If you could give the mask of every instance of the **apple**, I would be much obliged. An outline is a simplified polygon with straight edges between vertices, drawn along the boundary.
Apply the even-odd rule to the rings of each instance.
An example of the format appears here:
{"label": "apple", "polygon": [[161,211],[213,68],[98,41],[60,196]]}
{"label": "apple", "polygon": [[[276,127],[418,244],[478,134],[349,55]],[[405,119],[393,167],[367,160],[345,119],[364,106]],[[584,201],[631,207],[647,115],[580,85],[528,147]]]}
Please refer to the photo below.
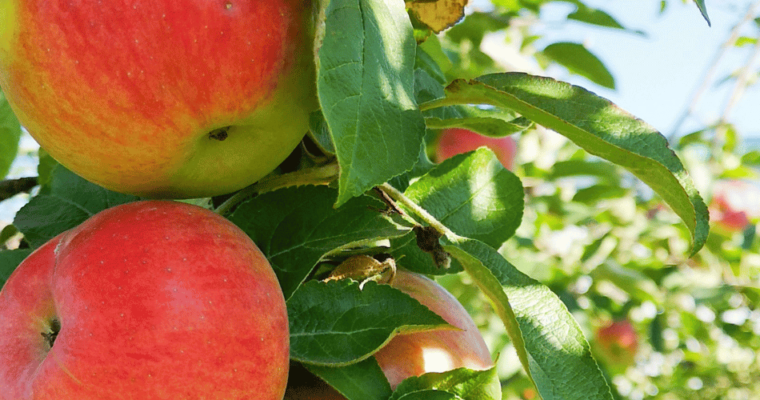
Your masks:
{"label": "apple", "polygon": [[620,320],[618,321],[613,321],[597,330],[596,335],[596,342],[599,354],[607,361],[612,364],[623,366],[627,366],[633,364],[638,347],[638,336],[631,322],[627,320]]}
{"label": "apple", "polygon": [[437,163],[456,155],[475,150],[480,147],[484,146],[490,148],[496,155],[498,159],[505,168],[511,170],[514,168],[514,161],[517,150],[517,146],[515,140],[510,136],[496,138],[484,136],[470,130],[461,128],[450,128],[442,130],[436,146],[436,155]]}
{"label": "apple", "polygon": [[145,1],[17,0],[3,3],[0,30],[0,86],[23,126],[56,160],[82,177],[112,190],[149,197],[191,198],[229,193],[253,183],[276,168],[298,144],[307,131],[309,112],[317,108],[313,50],[312,3],[308,0],[237,1],[233,0],[179,2],[172,0]]}
{"label": "apple", "polygon": [[[493,362],[488,349],[476,325],[465,309],[454,296],[437,283],[423,275],[399,269],[390,285],[413,297],[459,330],[441,329],[397,335],[374,355],[393,390],[406,378],[433,372],[444,372],[463,367],[475,370],[483,370],[493,367]],[[285,400],[346,400],[343,396],[334,389],[302,368],[294,368],[295,372],[289,380]]]}
{"label": "apple", "polygon": [[76,228],[61,234],[31,254],[13,273],[0,292],[0,400],[51,399],[233,399],[282,400],[286,386],[289,361],[288,321],[284,298],[273,270],[258,248],[241,230],[222,217],[200,207],[169,201],[142,201],[114,207],[92,217]]}
{"label": "apple", "polygon": [[760,217],[760,188],[753,184],[737,180],[717,182],[714,187],[712,200],[709,208],[710,212],[710,219],[716,223],[719,227],[726,231],[731,232],[743,231],[751,224],[751,220]]}
{"label": "apple", "polygon": [[423,275],[399,269],[391,284],[391,286],[413,297],[459,330],[441,329],[397,335],[385,346],[375,353],[375,357],[393,389],[405,379],[431,372],[444,372],[463,367],[475,370],[484,370],[492,367],[493,363],[490,353],[476,325],[465,309],[454,296],[437,283]]}

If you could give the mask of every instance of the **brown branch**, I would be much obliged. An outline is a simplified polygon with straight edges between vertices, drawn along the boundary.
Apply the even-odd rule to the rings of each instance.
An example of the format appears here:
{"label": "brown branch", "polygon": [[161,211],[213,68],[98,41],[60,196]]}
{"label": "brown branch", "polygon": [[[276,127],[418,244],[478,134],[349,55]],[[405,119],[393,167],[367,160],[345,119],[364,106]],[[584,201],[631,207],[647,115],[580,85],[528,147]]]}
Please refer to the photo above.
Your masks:
{"label": "brown branch", "polygon": [[23,192],[28,192],[38,184],[38,177],[25,177],[23,178],[12,179],[0,181],[0,202]]}

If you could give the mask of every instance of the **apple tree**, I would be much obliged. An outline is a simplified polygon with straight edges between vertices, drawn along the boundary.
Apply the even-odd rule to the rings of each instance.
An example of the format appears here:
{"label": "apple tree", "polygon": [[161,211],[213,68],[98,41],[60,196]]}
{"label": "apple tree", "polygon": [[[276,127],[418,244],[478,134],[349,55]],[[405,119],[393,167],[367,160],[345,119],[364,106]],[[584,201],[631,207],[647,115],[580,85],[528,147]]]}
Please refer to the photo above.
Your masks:
{"label": "apple tree", "polygon": [[[615,86],[603,63],[580,44],[556,43],[536,54],[528,28],[515,22],[533,17],[545,1],[497,0],[488,11],[465,14],[464,4],[453,2],[396,2],[377,0],[333,0],[314,5],[313,45],[308,50],[314,62],[316,97],[303,140],[276,169],[253,184],[231,193],[181,200],[212,210],[237,225],[256,243],[274,269],[288,306],[291,369],[303,375],[291,375],[291,384],[305,375],[317,377],[349,400],[420,398],[465,399],[537,398],[550,399],[611,399],[621,396],[615,360],[634,358],[610,356],[593,332],[608,322],[651,309],[665,311],[676,276],[664,264],[709,262],[721,248],[708,233],[708,211],[682,159],[658,130],[587,89],[541,75],[541,71],[519,72],[501,65],[482,48],[485,35],[501,31],[517,42],[518,55],[558,64],[600,86]],[[394,287],[379,283],[388,266],[434,277],[458,297],[479,324],[496,362],[488,369],[461,368],[409,378],[392,388],[375,355],[398,335],[450,328],[440,316]],[[118,193],[89,182],[53,159],[43,148],[35,155],[37,177],[2,181],[2,200],[32,194],[0,234],[0,282],[4,281],[24,258],[49,240],[103,210],[143,199],[134,193]],[[491,150],[484,148],[439,161],[435,156],[440,131],[451,128],[464,129],[489,137],[519,136],[520,155],[512,173]],[[3,96],[0,100],[0,171],[6,174],[14,160],[26,156],[17,150],[23,129]],[[652,349],[668,349],[664,311],[636,319],[635,330],[649,323]],[[576,20],[619,30],[604,12],[577,2]],[[593,184],[565,189],[564,179],[592,178]],[[696,135],[676,146],[679,152],[702,140]],[[583,226],[583,240],[561,245]],[[330,280],[340,268],[349,268],[348,279]],[[221,175],[214,179],[241,182],[245,178]],[[730,303],[729,291],[712,293]],[[696,1],[699,10],[707,18],[704,2]],[[356,256],[369,261],[354,267]]]}

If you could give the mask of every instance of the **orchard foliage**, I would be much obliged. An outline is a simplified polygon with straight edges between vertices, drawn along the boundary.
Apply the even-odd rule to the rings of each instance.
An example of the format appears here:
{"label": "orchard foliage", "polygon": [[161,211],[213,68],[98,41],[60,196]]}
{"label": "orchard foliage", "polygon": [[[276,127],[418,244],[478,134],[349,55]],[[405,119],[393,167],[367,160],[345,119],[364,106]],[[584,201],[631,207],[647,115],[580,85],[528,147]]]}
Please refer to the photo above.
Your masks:
{"label": "orchard foliage", "polygon": [[[688,172],[710,164],[717,178],[739,176],[728,161],[737,152],[735,141],[715,151],[708,137],[711,127],[671,143],[654,128],[589,90],[534,73],[509,71],[481,49],[485,35],[503,31],[517,46],[517,56],[557,64],[603,87],[615,87],[614,79],[603,63],[579,43],[555,43],[537,52],[527,25],[514,23],[532,18],[547,1],[495,0],[492,11],[464,14],[455,2],[398,2],[382,0],[333,0],[320,3],[314,49],[320,110],[310,116],[310,130],[300,146],[277,170],[248,188],[224,196],[187,200],[225,216],[249,235],[271,262],[288,303],[292,360],[327,382],[350,400],[434,398],[451,399],[613,399],[645,393],[656,398],[714,398],[726,395],[737,386],[757,394],[758,364],[748,355],[760,348],[753,331],[750,304],[759,298],[751,283],[757,277],[760,246],[750,223],[745,230],[708,233],[708,209]],[[323,281],[339,264],[357,254],[392,260],[401,268],[438,277],[476,317],[498,363],[487,371],[458,370],[408,379],[392,392],[373,355],[395,335],[447,326],[443,319],[397,289],[371,281]],[[41,151],[34,194],[0,235],[0,284],[33,249],[98,212],[139,198],[109,191],[77,177]],[[467,128],[489,137],[519,136],[516,172],[505,169],[490,150],[484,148],[434,164],[429,158],[441,128]],[[632,365],[615,365],[602,355],[598,343],[590,342],[596,330],[618,319],[631,319],[640,338]],[[0,96],[0,172],[6,175],[17,152],[21,129],[7,103]],[[578,8],[567,18],[608,29],[628,30],[603,11],[572,1]],[[0,192],[18,193],[31,190],[27,181],[5,180]],[[726,344],[741,357],[727,359],[713,350]],[[751,154],[743,157],[745,177],[760,157]],[[707,18],[704,2],[696,1],[699,11]],[[700,159],[705,146],[712,157]]]}

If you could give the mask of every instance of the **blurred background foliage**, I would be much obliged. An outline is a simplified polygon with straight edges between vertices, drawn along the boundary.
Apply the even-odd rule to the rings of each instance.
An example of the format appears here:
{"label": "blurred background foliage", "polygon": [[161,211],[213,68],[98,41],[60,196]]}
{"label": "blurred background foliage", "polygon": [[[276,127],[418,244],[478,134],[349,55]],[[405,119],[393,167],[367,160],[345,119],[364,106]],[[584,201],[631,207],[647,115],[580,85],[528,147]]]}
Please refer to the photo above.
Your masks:
{"label": "blurred background foliage", "polygon": [[[526,188],[526,209],[519,233],[500,248],[500,252],[526,273],[553,288],[580,323],[618,399],[760,399],[760,242],[755,231],[760,218],[760,190],[757,183],[760,152],[743,142],[743,136],[730,122],[728,106],[720,119],[691,133],[671,137],[671,146],[689,170],[711,209],[711,232],[706,247],[694,257],[688,259],[689,233],[674,213],[644,185],[621,168],[599,161],[557,134],[537,126],[513,135],[518,143],[515,170]],[[610,29],[627,30],[609,14],[578,1],[519,1],[519,11],[509,7],[512,1],[494,0],[492,4],[475,2],[474,10],[459,24],[421,46],[432,54],[439,48],[450,62],[446,77],[473,77],[496,71],[523,71],[544,75],[551,71],[581,76],[594,84],[585,87],[615,89],[614,74],[593,54],[580,43],[560,42],[536,49],[542,7],[555,3],[572,3],[577,8],[566,16],[566,23],[584,23],[598,27],[599,36]],[[481,295],[462,275],[450,275],[439,279],[466,305],[481,326],[492,349],[508,349],[509,341]],[[504,350],[498,357],[505,399],[536,399],[514,353]],[[723,45],[728,49],[757,45],[757,4],[737,9],[735,34]],[[725,103],[740,102],[743,91],[756,81],[758,70],[739,64],[731,76],[706,76],[708,85],[731,80],[735,85]],[[438,133],[431,132],[429,142],[435,143]],[[683,102],[699,100],[699,93]],[[672,5],[662,0],[661,10]]]}

